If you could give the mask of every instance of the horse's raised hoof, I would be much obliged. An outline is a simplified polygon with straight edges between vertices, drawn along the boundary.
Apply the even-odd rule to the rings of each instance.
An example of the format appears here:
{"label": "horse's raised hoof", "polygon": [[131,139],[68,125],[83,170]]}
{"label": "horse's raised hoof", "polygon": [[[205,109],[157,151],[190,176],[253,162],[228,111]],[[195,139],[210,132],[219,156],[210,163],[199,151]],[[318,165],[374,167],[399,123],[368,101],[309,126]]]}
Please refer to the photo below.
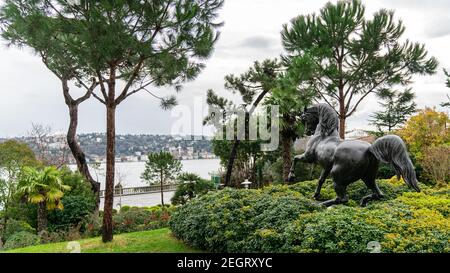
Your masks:
{"label": "horse's raised hoof", "polygon": [[363,197],[360,201],[360,206],[362,207],[366,207],[369,201],[371,201],[373,199],[372,195],[367,196]]}
{"label": "horse's raised hoof", "polygon": [[343,197],[345,198],[340,198],[338,197],[335,199],[330,200],[326,201],[319,203],[324,206],[329,207],[334,205],[345,204],[348,202],[348,196]]}
{"label": "horse's raised hoof", "polygon": [[372,201],[379,200],[385,197],[384,196],[383,194],[371,194],[373,195],[366,196],[361,199],[360,204],[361,207],[366,207],[369,202]]}
{"label": "horse's raised hoof", "polygon": [[330,200],[326,201],[319,203],[320,206],[329,207],[336,204],[336,201],[334,200]]}
{"label": "horse's raised hoof", "polygon": [[288,181],[286,182],[290,183],[294,183],[295,181],[295,175],[292,173],[290,173],[288,177]]}

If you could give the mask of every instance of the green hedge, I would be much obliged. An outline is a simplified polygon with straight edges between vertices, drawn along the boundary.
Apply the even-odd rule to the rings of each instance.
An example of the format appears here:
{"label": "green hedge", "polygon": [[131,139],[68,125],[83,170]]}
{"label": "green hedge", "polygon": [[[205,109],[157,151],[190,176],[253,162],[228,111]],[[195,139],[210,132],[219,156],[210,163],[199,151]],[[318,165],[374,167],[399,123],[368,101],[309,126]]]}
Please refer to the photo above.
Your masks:
{"label": "green hedge", "polygon": [[[350,202],[346,205],[340,205],[328,209],[320,206],[310,198],[313,194],[317,181],[308,181],[289,186],[283,185],[271,186],[258,190],[245,190],[227,189],[213,192],[193,200],[176,210],[172,215],[169,224],[174,234],[188,244],[201,249],[214,252],[366,252],[373,250],[367,246],[371,242],[378,242],[381,252],[450,252],[450,197],[448,188],[434,189],[422,185],[423,193],[413,193],[401,182],[392,179],[379,181],[380,187],[387,196],[382,202],[372,202],[366,209],[358,206],[359,200],[369,193],[362,182],[355,183],[349,187]],[[323,198],[335,198],[331,183],[327,182],[322,192]]]}

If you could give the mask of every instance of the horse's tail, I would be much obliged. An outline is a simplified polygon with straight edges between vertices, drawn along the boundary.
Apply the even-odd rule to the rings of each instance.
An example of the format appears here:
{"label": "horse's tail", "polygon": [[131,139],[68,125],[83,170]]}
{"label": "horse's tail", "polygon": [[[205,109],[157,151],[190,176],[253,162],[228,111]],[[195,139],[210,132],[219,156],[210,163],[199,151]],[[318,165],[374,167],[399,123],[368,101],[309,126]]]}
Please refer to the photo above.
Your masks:
{"label": "horse's tail", "polygon": [[385,163],[389,163],[394,169],[398,178],[403,177],[404,181],[411,187],[418,192],[420,192],[413,165],[409,156],[408,155],[405,143],[403,141],[400,137],[393,135],[387,135],[376,140],[369,149],[374,156],[380,161]]}

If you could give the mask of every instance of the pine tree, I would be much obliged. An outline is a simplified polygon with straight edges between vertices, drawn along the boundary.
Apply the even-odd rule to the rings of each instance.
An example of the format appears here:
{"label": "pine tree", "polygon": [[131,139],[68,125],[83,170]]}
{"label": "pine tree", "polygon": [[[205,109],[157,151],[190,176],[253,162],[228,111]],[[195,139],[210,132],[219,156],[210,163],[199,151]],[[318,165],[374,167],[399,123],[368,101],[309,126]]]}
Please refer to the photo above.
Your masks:
{"label": "pine tree", "polygon": [[297,17],[283,27],[282,36],[283,44],[287,54],[284,59],[293,63],[296,57],[310,58],[315,66],[315,73],[311,76],[309,85],[315,90],[317,96],[333,107],[337,104],[337,111],[340,121],[340,136],[344,139],[346,119],[355,113],[361,102],[371,94],[375,94],[385,89],[389,89],[397,85],[405,86],[412,82],[412,76],[416,74],[431,74],[435,73],[438,63],[435,58],[428,58],[424,45],[407,40],[403,42],[402,36],[405,30],[402,21],[394,21],[394,12],[382,9],[375,13],[371,19],[365,19],[365,6],[358,0],[339,1],[335,4],[330,2],[323,7],[319,14],[303,15]]}
{"label": "pine tree", "polygon": [[[282,160],[282,175],[284,182],[289,182],[289,175],[292,163],[294,141],[304,133],[304,127],[300,119],[304,108],[310,105],[315,93],[306,85],[298,84],[304,81],[310,74],[309,68],[312,67],[306,62],[309,60],[303,60],[302,65],[287,68],[285,72],[281,74],[277,80],[277,86],[266,99],[264,105],[278,105],[279,111],[280,136]],[[299,58],[297,61],[301,61]],[[300,66],[301,70],[298,69]]]}
{"label": "pine tree", "polygon": [[384,132],[383,128],[387,128],[387,132],[390,132],[398,126],[406,122],[409,116],[416,112],[415,94],[409,89],[402,92],[385,89],[380,91],[377,95],[380,100],[379,104],[380,104],[383,110],[374,113],[372,117],[371,124],[375,125],[380,132]]}
{"label": "pine tree", "polygon": [[[144,91],[153,94],[150,87],[172,86],[179,91],[183,83],[195,79],[205,66],[204,62],[212,53],[214,45],[218,38],[217,29],[223,24],[215,22],[219,10],[223,4],[223,0],[159,0],[155,1],[117,0],[79,1],[37,0],[33,1],[7,0],[1,9],[1,20],[3,28],[9,30],[13,33],[21,28],[23,20],[32,22],[29,32],[36,28],[53,28],[54,24],[58,25],[52,36],[39,38],[44,42],[46,37],[60,39],[65,45],[64,49],[73,57],[73,61],[83,70],[78,76],[86,79],[95,78],[101,93],[92,92],[92,96],[106,107],[106,132],[107,136],[106,159],[106,180],[103,222],[103,242],[111,241],[113,237],[113,227],[112,218],[115,164],[116,108],[131,95]],[[163,108],[173,106],[176,101],[172,96],[161,98]]]}
{"label": "pine tree", "polygon": [[159,183],[160,185],[161,204],[164,209],[164,203],[163,186],[172,180],[176,178],[179,173],[181,172],[182,166],[180,161],[176,159],[173,155],[167,152],[161,151],[157,153],[152,153],[148,155],[148,160],[146,161],[145,170],[142,174],[141,178],[150,184]]}
{"label": "pine tree", "polygon": [[[272,60],[268,59],[261,62],[255,62],[253,66],[246,72],[238,76],[232,75],[227,75],[225,78],[225,88],[234,94],[239,93],[244,104],[243,106],[246,115],[244,125],[246,130],[238,130],[238,133],[245,133],[245,135],[241,135],[235,134],[233,143],[228,160],[224,184],[226,185],[230,185],[234,162],[237,156],[240,143],[242,139],[248,140],[249,128],[249,121],[253,113],[264,98],[268,94],[277,86],[277,79],[283,69],[281,63],[277,60]],[[217,96],[211,89],[208,93],[208,97],[207,101],[208,105],[217,107],[223,111],[229,110],[233,104],[232,102],[224,98]],[[212,121],[211,116],[205,118],[204,124]],[[223,122],[227,122],[227,120],[223,120]]]}
{"label": "pine tree", "polygon": [[[78,142],[76,137],[78,124],[78,119],[79,105],[87,100],[91,97],[94,90],[98,85],[98,82],[94,79],[84,76],[84,71],[83,62],[77,59],[80,55],[67,49],[67,44],[74,36],[64,32],[68,30],[65,26],[63,18],[46,17],[38,14],[38,13],[33,16],[23,16],[26,11],[34,11],[38,8],[31,5],[20,4],[16,1],[11,1],[2,7],[0,13],[2,20],[1,25],[3,26],[2,37],[12,45],[20,47],[29,47],[40,57],[43,63],[60,81],[64,101],[67,106],[70,120],[67,133],[67,143],[76,162],[79,171],[90,185],[96,197],[96,205],[95,210],[98,211],[100,202],[100,183],[94,180],[89,170],[85,154]],[[71,93],[70,82],[83,89],[83,95],[76,98]],[[75,28],[69,32],[75,32]],[[19,12],[18,8],[23,9]]]}

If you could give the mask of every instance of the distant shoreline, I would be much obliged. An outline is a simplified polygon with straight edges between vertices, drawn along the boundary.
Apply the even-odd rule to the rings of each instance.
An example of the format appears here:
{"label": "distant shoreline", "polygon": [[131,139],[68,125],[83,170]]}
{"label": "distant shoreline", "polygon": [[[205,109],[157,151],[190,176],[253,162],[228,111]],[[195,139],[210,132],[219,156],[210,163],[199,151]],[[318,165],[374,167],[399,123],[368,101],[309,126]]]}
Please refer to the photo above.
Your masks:
{"label": "distant shoreline", "polygon": [[[183,159],[179,159],[177,160],[184,161],[203,160],[218,160],[221,158],[217,157],[213,157],[215,158],[199,158]],[[140,161],[115,161],[115,163],[138,163],[142,162],[144,163],[147,161],[138,160]],[[88,165],[91,165],[96,163],[105,164],[106,164],[106,161],[102,162],[95,162],[93,163],[89,162]],[[75,163],[71,163],[67,165],[76,165]]]}
{"label": "distant shoreline", "polygon": [[[125,162],[118,162],[115,164],[118,177],[121,177],[125,183],[126,187],[140,187],[144,185],[141,178],[141,174],[145,169],[146,161],[127,161]],[[219,171],[221,167],[219,158],[215,158],[213,159],[202,159],[180,160],[183,172],[195,173],[204,179],[211,179],[211,174]],[[88,164],[92,175],[94,175],[97,180],[103,184],[105,179],[104,177],[106,165],[105,163],[100,163],[97,169],[93,164]],[[70,163],[69,168],[72,170],[76,170],[78,165]]]}

